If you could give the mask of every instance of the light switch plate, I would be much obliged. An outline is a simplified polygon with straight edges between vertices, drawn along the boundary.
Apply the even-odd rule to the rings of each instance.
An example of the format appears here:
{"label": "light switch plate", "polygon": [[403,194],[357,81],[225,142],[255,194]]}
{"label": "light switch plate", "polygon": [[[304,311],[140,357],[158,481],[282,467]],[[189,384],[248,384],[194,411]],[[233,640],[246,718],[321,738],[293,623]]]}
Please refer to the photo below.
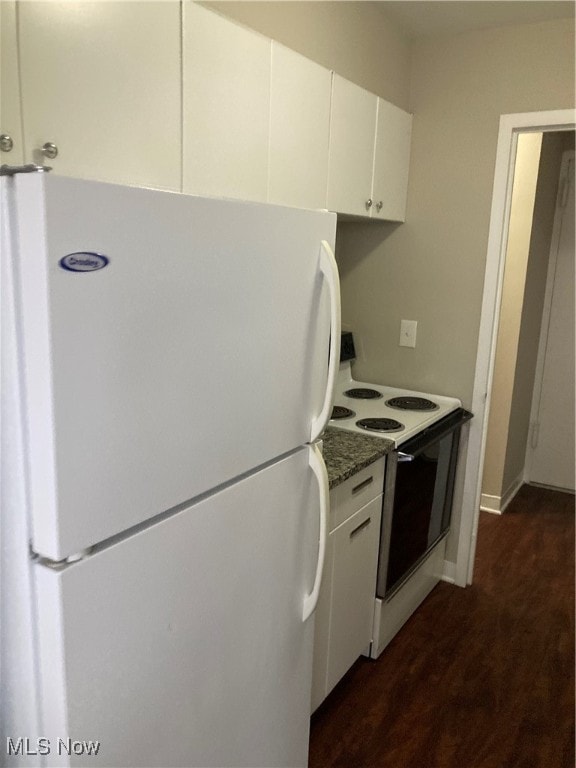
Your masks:
{"label": "light switch plate", "polygon": [[411,320],[401,320],[400,337],[399,346],[412,347],[413,349],[416,345],[417,321]]}

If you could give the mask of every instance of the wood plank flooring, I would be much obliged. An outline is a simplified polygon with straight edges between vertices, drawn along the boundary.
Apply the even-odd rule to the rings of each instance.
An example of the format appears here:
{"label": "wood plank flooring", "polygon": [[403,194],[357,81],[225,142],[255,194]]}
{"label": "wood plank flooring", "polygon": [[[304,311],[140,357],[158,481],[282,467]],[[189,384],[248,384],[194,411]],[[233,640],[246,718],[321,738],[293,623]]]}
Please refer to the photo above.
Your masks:
{"label": "wood plank flooring", "polygon": [[574,496],[524,485],[503,516],[481,513],[474,584],[465,590],[442,582],[437,586],[376,662],[361,658],[312,717],[309,767],[319,768],[574,768]]}

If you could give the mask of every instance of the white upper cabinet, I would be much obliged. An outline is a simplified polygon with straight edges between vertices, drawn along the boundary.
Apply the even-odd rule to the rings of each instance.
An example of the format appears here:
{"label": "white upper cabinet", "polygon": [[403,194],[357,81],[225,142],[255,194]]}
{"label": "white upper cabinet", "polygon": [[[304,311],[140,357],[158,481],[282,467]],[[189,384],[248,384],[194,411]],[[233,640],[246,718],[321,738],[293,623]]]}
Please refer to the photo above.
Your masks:
{"label": "white upper cabinet", "polygon": [[229,197],[260,201],[267,200],[268,144],[270,113],[270,70],[271,40],[249,30],[191,2],[184,2],[183,37],[183,190],[193,194]]}
{"label": "white upper cabinet", "polygon": [[369,215],[372,184],[375,130],[377,111],[377,97],[335,73],[333,77],[331,114],[329,168],[327,203],[328,209],[343,213],[365,216]]}
{"label": "white upper cabinet", "polygon": [[0,26],[1,40],[0,51],[1,55],[0,68],[1,76],[0,95],[1,99],[0,120],[0,133],[2,137],[0,144],[0,164],[19,165],[24,162],[19,84],[18,76],[16,22],[16,7],[14,1],[4,0],[0,4]]}
{"label": "white upper cabinet", "polygon": [[374,168],[371,215],[375,218],[397,221],[404,221],[405,217],[410,155],[412,116],[394,105],[379,98],[374,157]]}
{"label": "white upper cabinet", "polygon": [[[178,0],[164,0],[160,2],[18,2],[18,30],[26,160],[51,165],[57,174],[171,189],[181,189],[180,7]],[[58,155],[53,157],[42,152],[44,144],[55,144]]]}
{"label": "white upper cabinet", "polygon": [[329,70],[273,41],[272,48],[269,171],[268,201],[274,203],[311,208],[325,208],[328,171],[328,154],[330,123],[331,74]]}
{"label": "white upper cabinet", "polygon": [[335,74],[333,78],[330,138],[329,173],[327,208],[342,213],[398,221],[404,221],[408,178],[412,116],[397,107]]}
{"label": "white upper cabinet", "polygon": [[87,0],[5,0],[1,3],[1,87],[0,160],[7,164],[37,163],[51,166],[57,174],[135,185],[308,208],[327,208],[342,214],[404,221],[410,145],[411,116],[366,90],[280,44],[190,0],[153,0],[149,2]]}

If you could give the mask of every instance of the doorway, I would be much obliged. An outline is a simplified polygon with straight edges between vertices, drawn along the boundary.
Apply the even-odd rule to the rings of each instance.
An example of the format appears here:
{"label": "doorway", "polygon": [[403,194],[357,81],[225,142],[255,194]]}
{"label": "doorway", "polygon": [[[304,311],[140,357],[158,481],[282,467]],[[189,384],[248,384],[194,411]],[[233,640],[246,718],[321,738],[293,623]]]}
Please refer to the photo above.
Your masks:
{"label": "doorway", "polygon": [[483,298],[476,363],[472,408],[476,418],[471,421],[466,462],[463,475],[462,512],[454,583],[463,586],[472,582],[473,568],[480,506],[481,486],[488,424],[487,415],[489,411],[503,280],[518,136],[524,132],[541,132],[575,130],[576,114],[573,109],[504,115],[500,119]]}
{"label": "doorway", "polygon": [[526,455],[526,476],[529,482],[575,492],[575,407],[574,386],[575,364],[575,224],[574,149],[563,154],[543,315],[542,320],[531,420],[531,432]]}
{"label": "doorway", "polygon": [[573,187],[570,181],[570,156],[573,164],[574,132],[521,133],[518,138],[502,293],[482,483],[481,509],[501,514],[524,482],[531,482],[570,490],[574,490],[574,244]]}

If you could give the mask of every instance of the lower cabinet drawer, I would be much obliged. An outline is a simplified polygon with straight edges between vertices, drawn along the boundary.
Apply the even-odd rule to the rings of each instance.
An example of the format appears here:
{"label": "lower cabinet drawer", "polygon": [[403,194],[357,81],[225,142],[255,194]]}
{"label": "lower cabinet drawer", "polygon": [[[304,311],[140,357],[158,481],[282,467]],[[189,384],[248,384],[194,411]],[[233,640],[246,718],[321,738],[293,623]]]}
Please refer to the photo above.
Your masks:
{"label": "lower cabinet drawer", "polygon": [[330,507],[329,530],[333,530],[345,521],[354,513],[377,496],[381,495],[383,491],[385,456],[364,468],[330,491]]}

